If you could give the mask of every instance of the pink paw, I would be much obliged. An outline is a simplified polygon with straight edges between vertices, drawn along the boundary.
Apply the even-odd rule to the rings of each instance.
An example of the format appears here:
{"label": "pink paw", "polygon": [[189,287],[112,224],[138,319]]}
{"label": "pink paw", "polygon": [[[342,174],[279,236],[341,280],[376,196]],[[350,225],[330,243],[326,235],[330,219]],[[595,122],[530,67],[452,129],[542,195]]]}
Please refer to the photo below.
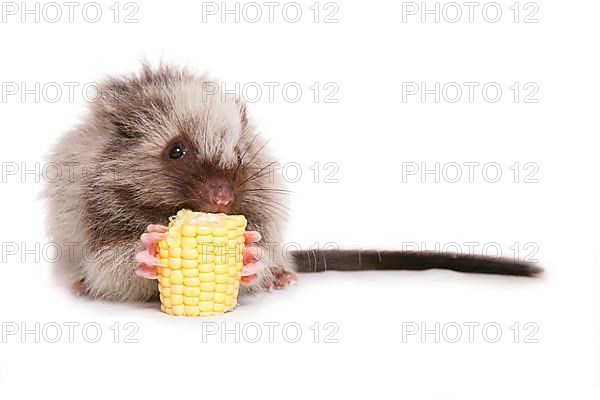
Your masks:
{"label": "pink paw", "polygon": [[136,270],[136,274],[141,277],[148,279],[157,279],[157,272],[156,267],[159,263],[159,259],[155,256],[156,252],[156,247],[159,241],[167,237],[168,228],[166,226],[150,224],[141,236],[141,240],[145,246],[145,249],[137,253],[135,257],[139,264]]}
{"label": "pink paw", "polygon": [[82,279],[73,283],[71,289],[73,294],[78,297],[84,295],[86,292],[86,286]]}
{"label": "pink paw", "polygon": [[244,285],[250,285],[256,282],[259,274],[264,268],[264,263],[260,259],[260,248],[251,245],[261,240],[261,236],[259,232],[253,231],[249,231],[245,233],[246,245],[244,257],[244,266],[241,275],[241,283]]}
{"label": "pink paw", "polygon": [[295,285],[297,281],[297,275],[291,272],[287,271],[281,266],[275,266],[272,271],[273,275],[271,281],[265,283],[265,289],[269,291],[274,288],[275,289],[282,289],[286,288],[291,285]]}

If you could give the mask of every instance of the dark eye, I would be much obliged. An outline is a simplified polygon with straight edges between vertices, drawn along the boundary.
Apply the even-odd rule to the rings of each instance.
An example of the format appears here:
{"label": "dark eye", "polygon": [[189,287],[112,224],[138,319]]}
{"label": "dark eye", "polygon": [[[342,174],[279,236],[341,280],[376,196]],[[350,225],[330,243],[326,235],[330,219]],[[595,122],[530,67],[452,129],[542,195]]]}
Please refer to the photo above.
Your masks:
{"label": "dark eye", "polygon": [[178,142],[173,145],[169,151],[169,155],[168,153],[170,159],[178,159],[182,157],[186,154],[187,151],[185,147],[182,143]]}
{"label": "dark eye", "polygon": [[243,163],[243,159],[242,155],[237,155],[237,160],[239,165],[242,165]]}

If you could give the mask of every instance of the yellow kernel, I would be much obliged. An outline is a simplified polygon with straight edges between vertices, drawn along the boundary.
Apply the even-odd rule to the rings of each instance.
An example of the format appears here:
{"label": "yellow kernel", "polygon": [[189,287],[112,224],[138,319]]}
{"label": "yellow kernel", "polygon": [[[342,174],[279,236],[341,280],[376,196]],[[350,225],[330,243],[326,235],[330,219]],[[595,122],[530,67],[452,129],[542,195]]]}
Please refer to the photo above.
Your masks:
{"label": "yellow kernel", "polygon": [[211,235],[212,231],[212,227],[209,225],[198,225],[196,228],[197,235],[203,236],[210,235]]}
{"label": "yellow kernel", "polygon": [[163,297],[162,296],[161,301],[165,306],[170,308],[172,305],[171,298],[169,297]]}
{"label": "yellow kernel", "polygon": [[198,295],[199,300],[205,301],[212,300],[215,293],[211,292],[200,292],[199,297]]}
{"label": "yellow kernel", "polygon": [[227,228],[225,226],[217,225],[219,226],[215,226],[213,230],[213,236],[218,237],[222,236],[226,236],[228,232]]}
{"label": "yellow kernel", "polygon": [[174,285],[176,284],[172,285],[170,289],[172,294],[180,295],[183,294],[184,286],[180,284]]}
{"label": "yellow kernel", "polygon": [[171,247],[173,248],[169,248],[169,257],[172,258],[180,258],[182,250],[181,247]]}
{"label": "yellow kernel", "polygon": [[169,251],[166,249],[160,249],[159,253],[159,257],[162,258],[168,258],[169,254]]}
{"label": "yellow kernel", "polygon": [[171,294],[171,288],[163,288],[162,292],[161,293],[165,296],[170,296]]}
{"label": "yellow kernel", "polygon": [[190,297],[184,296],[183,299],[184,304],[187,305],[197,305],[199,302],[199,298],[197,297]]}
{"label": "yellow kernel", "polygon": [[219,264],[215,265],[215,270],[214,268],[215,273],[220,274],[228,272],[229,268],[229,266],[225,264]]}
{"label": "yellow kernel", "polygon": [[214,280],[217,284],[221,284],[226,283],[228,282],[228,278],[230,278],[225,274],[217,274]]}
{"label": "yellow kernel", "polygon": [[196,287],[200,286],[200,282],[199,278],[195,277],[190,277],[192,278],[184,278],[183,281],[184,285],[187,286],[192,287]]}
{"label": "yellow kernel", "polygon": [[173,294],[171,296],[171,302],[173,306],[183,304],[183,295]]}
{"label": "yellow kernel", "polygon": [[219,237],[214,237],[213,243],[215,244],[215,247],[221,246],[225,246],[226,244],[229,240],[226,236],[217,236]]}
{"label": "yellow kernel", "polygon": [[188,316],[198,316],[200,315],[200,311],[198,307],[196,306],[186,306],[184,307],[185,311],[185,315]]}
{"label": "yellow kernel", "polygon": [[161,270],[160,275],[165,277],[169,277],[172,269],[163,267]]}
{"label": "yellow kernel", "polygon": [[201,292],[200,293],[200,288],[196,287],[184,287],[184,288],[183,292],[184,296],[193,297],[198,297]]}
{"label": "yellow kernel", "polygon": [[236,221],[237,222],[237,226],[243,229],[244,228],[246,227],[247,223],[247,222],[246,218],[242,215],[235,215],[237,216],[232,216]]}
{"label": "yellow kernel", "polygon": [[215,255],[220,256],[226,256],[227,252],[227,251],[226,247],[222,244],[218,244],[220,245],[215,245],[213,252]]}
{"label": "yellow kernel", "polygon": [[182,250],[182,258],[189,260],[196,260],[198,256],[198,250],[197,252],[196,248],[187,248],[187,247]]}
{"label": "yellow kernel", "polygon": [[168,288],[172,285],[171,284],[170,278],[164,277],[160,279],[160,281],[163,286],[163,287]]}
{"label": "yellow kernel", "polygon": [[198,262],[203,263],[214,263],[215,261],[215,257],[213,254],[205,253],[201,253],[198,257]]}
{"label": "yellow kernel", "polygon": [[227,262],[227,256],[225,255],[219,255],[214,257],[216,265],[217,264],[226,264]]}
{"label": "yellow kernel", "polygon": [[224,310],[224,306],[225,305],[216,303],[213,307],[213,311],[218,312],[223,312]]}
{"label": "yellow kernel", "polygon": [[172,311],[174,315],[184,315],[184,312],[185,310],[183,305],[175,305],[172,307]]}
{"label": "yellow kernel", "polygon": [[181,270],[173,270],[170,277],[171,279],[171,283],[174,284],[182,284],[184,279],[183,274]]}
{"label": "yellow kernel", "polygon": [[190,269],[194,269],[197,268],[198,264],[197,260],[190,260],[182,259],[181,264],[182,268],[186,269],[186,268]]}
{"label": "yellow kernel", "polygon": [[235,220],[231,218],[227,218],[224,224],[227,230],[229,231],[233,231],[237,229],[237,224]]}
{"label": "yellow kernel", "polygon": [[198,265],[198,269],[199,271],[204,273],[213,272],[215,268],[215,264],[209,263],[205,263],[207,264],[202,264]]}
{"label": "yellow kernel", "polygon": [[223,284],[216,284],[214,289],[216,292],[225,293],[227,285]]}
{"label": "yellow kernel", "polygon": [[170,251],[171,249],[172,248],[177,248],[180,246],[181,242],[180,237],[177,235],[170,235],[165,239]]}
{"label": "yellow kernel", "polygon": [[198,244],[199,257],[205,254],[210,255],[214,255],[215,250],[215,246],[212,242],[210,243],[204,243]]}
{"label": "yellow kernel", "polygon": [[213,307],[213,302],[211,301],[204,301],[199,303],[198,307],[201,312],[203,312],[212,311]]}
{"label": "yellow kernel", "polygon": [[189,237],[185,237],[181,239],[181,246],[184,248],[194,248],[197,246],[197,242],[195,237],[191,238]]}
{"label": "yellow kernel", "polygon": [[198,269],[194,268],[190,268],[192,269],[182,269],[183,276],[187,278],[193,277],[197,277],[199,273]]}
{"label": "yellow kernel", "polygon": [[198,244],[209,244],[213,242],[213,236],[211,235],[200,235],[196,237],[196,240]]}
{"label": "yellow kernel", "polygon": [[168,266],[173,269],[180,269],[181,267],[181,259],[179,258],[169,258],[168,262]]}
{"label": "yellow kernel", "polygon": [[202,282],[210,282],[215,280],[215,274],[211,272],[207,273],[200,273],[198,279]]}
{"label": "yellow kernel", "polygon": [[183,225],[181,229],[181,235],[185,237],[195,237],[196,235],[196,230],[194,226],[186,224],[187,225]]}
{"label": "yellow kernel", "polygon": [[203,282],[199,284],[199,289],[202,291],[214,291],[215,289],[215,283],[213,282]]}
{"label": "yellow kernel", "polygon": [[214,299],[213,299],[215,303],[224,303],[226,297],[225,294],[221,293],[214,293]]}

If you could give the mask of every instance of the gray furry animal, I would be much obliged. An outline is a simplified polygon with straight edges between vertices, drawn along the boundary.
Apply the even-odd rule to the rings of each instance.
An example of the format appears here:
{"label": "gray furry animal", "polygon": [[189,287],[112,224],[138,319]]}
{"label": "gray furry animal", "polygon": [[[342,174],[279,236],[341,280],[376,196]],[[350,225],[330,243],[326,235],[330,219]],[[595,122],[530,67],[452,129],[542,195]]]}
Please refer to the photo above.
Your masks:
{"label": "gray furry animal", "polygon": [[89,115],[85,121],[62,137],[51,152],[50,161],[73,172],[46,186],[45,195],[48,202],[48,233],[57,244],[73,249],[60,260],[59,269],[80,285],[79,289],[92,297],[120,301],[144,301],[158,297],[157,282],[136,275],[136,255],[142,248],[140,236],[149,224],[168,224],[168,218],[182,208],[208,212],[222,212],[246,215],[249,229],[262,233],[261,247],[264,266],[256,281],[246,287],[246,292],[271,287],[281,288],[294,279],[294,269],[309,272],[327,270],[447,268],[458,271],[533,276],[541,270],[530,264],[501,259],[420,252],[347,250],[297,251],[287,256],[280,251],[287,207],[286,194],[280,174],[274,172],[275,159],[248,117],[245,105],[231,96],[223,96],[214,82],[185,70],[162,66],[154,69],[144,65],[140,74],[107,79],[99,88],[99,96],[91,105]]}

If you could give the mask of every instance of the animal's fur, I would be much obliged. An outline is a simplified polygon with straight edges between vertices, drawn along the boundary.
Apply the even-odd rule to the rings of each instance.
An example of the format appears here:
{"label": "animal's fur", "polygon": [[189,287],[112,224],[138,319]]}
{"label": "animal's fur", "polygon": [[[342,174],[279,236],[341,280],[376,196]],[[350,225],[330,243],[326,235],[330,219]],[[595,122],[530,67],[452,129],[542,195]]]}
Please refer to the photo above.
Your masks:
{"label": "animal's fur", "polygon": [[[58,269],[68,272],[73,280],[83,279],[88,294],[94,297],[123,301],[149,300],[158,294],[156,282],[136,276],[134,256],[142,247],[139,237],[149,223],[166,224],[169,217],[182,207],[211,211],[206,195],[207,181],[214,177],[227,177],[235,182],[235,199],[228,212],[243,214],[248,220],[248,229],[261,232],[264,243],[280,243],[286,207],[279,174],[273,173],[274,163],[265,143],[246,116],[245,106],[232,96],[210,95],[218,85],[204,77],[162,66],[155,70],[145,65],[139,75],[109,79],[101,85],[97,100],[91,104],[89,116],[82,124],[62,137],[53,150],[49,161],[75,173],[47,186],[45,193],[48,202],[49,234],[61,247],[74,249],[74,256],[61,258]],[[264,250],[262,259],[268,264],[255,289],[268,280],[274,264],[290,266],[280,253]],[[188,154],[180,160],[171,160],[164,156],[172,143],[182,140],[186,143]],[[243,164],[238,167],[238,156],[243,156]]]}

